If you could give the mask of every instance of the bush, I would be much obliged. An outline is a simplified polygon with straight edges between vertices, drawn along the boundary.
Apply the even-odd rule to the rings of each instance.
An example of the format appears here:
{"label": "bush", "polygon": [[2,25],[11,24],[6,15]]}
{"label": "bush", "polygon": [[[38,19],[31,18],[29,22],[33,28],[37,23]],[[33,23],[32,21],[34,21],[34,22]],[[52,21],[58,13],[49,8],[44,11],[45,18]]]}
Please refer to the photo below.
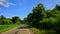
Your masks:
{"label": "bush", "polygon": [[56,24],[55,29],[59,34],[60,32],[60,14],[59,14],[56,19]]}
{"label": "bush", "polygon": [[17,22],[14,24],[16,24],[20,25],[21,23],[22,22]]}
{"label": "bush", "polygon": [[5,25],[12,24],[11,20],[6,19],[2,19],[1,21],[0,19],[0,25]]}
{"label": "bush", "polygon": [[34,32],[34,34],[40,34],[40,33],[39,29],[35,28],[31,28],[32,32]]}
{"label": "bush", "polygon": [[57,34],[55,30],[43,30],[45,29],[41,30],[43,29],[32,28],[31,29],[34,33],[35,34]]}
{"label": "bush", "polygon": [[57,19],[55,19],[51,17],[51,18],[46,19],[48,18],[46,18],[41,21],[40,22],[40,28],[43,29],[54,29],[55,24],[55,20]]}

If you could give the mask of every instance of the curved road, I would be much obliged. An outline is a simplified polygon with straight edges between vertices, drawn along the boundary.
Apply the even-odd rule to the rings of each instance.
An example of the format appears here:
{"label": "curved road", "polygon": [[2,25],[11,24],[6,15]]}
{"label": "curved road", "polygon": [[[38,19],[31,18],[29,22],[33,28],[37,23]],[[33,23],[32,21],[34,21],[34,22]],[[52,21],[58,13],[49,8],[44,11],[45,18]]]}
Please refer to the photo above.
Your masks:
{"label": "curved road", "polygon": [[27,27],[28,26],[24,24],[22,25],[17,27],[8,31],[1,33],[0,34],[32,34],[34,33],[27,28]]}

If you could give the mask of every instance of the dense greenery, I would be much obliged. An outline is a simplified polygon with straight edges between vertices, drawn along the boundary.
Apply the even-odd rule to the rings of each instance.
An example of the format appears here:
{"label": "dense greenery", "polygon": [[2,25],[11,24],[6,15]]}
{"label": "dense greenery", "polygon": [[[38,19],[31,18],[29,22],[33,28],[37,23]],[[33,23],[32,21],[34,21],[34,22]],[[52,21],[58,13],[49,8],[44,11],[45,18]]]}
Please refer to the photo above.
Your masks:
{"label": "dense greenery", "polygon": [[15,24],[21,24],[21,19],[17,16],[12,17],[12,19],[4,17],[2,14],[0,17],[0,25],[4,25]]}
{"label": "dense greenery", "polygon": [[54,9],[51,10],[49,9],[46,10],[43,4],[41,3],[40,3],[35,7],[33,8],[32,13],[27,14],[29,15],[24,19],[24,22],[33,27],[40,29],[50,30],[54,30],[59,33],[60,33],[60,6],[58,5],[56,5]]}
{"label": "dense greenery", "polygon": [[41,29],[43,30],[35,28],[30,28],[34,34],[58,34],[56,31],[52,30],[45,30]]}
{"label": "dense greenery", "polygon": [[8,30],[12,28],[16,27],[21,24],[21,19],[17,16],[15,16],[11,18],[7,18],[2,15],[0,17],[0,33]]}
{"label": "dense greenery", "polygon": [[18,26],[17,24],[12,24],[8,25],[0,25],[0,33],[11,29]]}

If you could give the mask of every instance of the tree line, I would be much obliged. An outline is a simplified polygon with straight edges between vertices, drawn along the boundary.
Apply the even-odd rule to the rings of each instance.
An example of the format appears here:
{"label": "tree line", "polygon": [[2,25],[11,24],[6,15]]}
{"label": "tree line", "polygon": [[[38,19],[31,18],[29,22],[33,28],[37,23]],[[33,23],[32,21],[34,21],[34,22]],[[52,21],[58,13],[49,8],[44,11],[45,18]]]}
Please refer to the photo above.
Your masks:
{"label": "tree line", "polygon": [[51,10],[49,9],[45,9],[44,5],[41,3],[38,4],[38,5],[33,8],[32,12],[28,14],[29,15],[25,18],[24,19],[24,23],[25,23],[31,26],[31,27],[35,27],[39,29],[52,30],[52,29],[58,31],[56,32],[60,33],[60,5],[55,4],[57,5]]}
{"label": "tree line", "polygon": [[15,16],[11,18],[7,18],[2,15],[0,17],[0,25],[4,25],[15,24],[21,24],[21,19],[17,16]]}

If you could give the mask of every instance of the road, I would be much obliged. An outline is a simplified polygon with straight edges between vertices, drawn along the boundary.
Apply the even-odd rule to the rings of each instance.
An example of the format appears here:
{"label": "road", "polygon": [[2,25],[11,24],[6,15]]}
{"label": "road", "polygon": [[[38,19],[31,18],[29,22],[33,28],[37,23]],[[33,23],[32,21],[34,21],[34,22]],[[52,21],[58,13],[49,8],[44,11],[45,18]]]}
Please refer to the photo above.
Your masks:
{"label": "road", "polygon": [[22,25],[20,26],[19,26],[8,31],[1,33],[2,34],[33,34],[33,32],[27,28],[27,25]]}

